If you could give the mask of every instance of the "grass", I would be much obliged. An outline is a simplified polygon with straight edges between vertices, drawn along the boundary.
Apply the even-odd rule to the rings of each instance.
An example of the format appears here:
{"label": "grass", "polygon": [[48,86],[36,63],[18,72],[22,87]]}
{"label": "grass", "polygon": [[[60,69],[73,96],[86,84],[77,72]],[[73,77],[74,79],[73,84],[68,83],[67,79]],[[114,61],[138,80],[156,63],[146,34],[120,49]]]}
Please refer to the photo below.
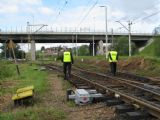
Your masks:
{"label": "grass", "polygon": [[152,42],[150,45],[145,48],[143,49],[145,50],[141,50],[143,51],[138,54],[145,56],[154,56],[154,44]]}
{"label": "grass", "polygon": [[158,56],[160,57],[160,53],[159,49],[160,43],[160,36],[157,36],[153,38],[153,42],[142,50],[139,54],[145,56],[159,57]]}
{"label": "grass", "polygon": [[76,105],[74,101],[72,100],[71,100],[67,102],[67,106],[70,107],[76,107]]}
{"label": "grass", "polygon": [[24,87],[30,85],[34,85],[35,89],[35,91],[39,92],[41,93],[45,91],[47,86],[47,82],[46,79],[47,81],[47,76],[48,74],[44,71],[40,71],[40,68],[37,66],[33,64],[32,66],[27,66],[29,65],[25,64],[20,68],[22,73],[21,72],[20,81],[21,81],[18,87]]}
{"label": "grass", "polygon": [[66,80],[62,80],[62,81],[63,90],[67,91],[65,90],[70,89],[74,86],[67,81]]}
{"label": "grass", "polygon": [[20,72],[20,76],[17,75],[16,68],[14,64],[9,64],[11,70],[5,71],[8,72],[12,71],[12,75],[8,77],[5,77],[5,79],[1,79],[1,81],[2,85],[4,81],[5,84],[5,82],[12,83],[13,85],[13,87],[7,86],[6,85],[6,89],[2,89],[2,94],[12,93],[13,94],[16,90],[16,89],[24,87],[31,85],[34,85],[35,89],[35,91],[39,93],[40,91],[40,93],[44,92],[47,86],[47,82],[46,81],[47,77],[47,73],[43,71],[35,70],[33,69],[38,67],[35,65],[29,66],[31,65],[25,64],[20,64],[19,67]]}
{"label": "grass", "polygon": [[[159,76],[160,70],[160,57],[152,56],[136,55],[135,55],[131,57],[125,56],[119,56],[119,61],[121,61],[123,63],[127,62],[129,63],[131,68],[128,68],[127,69],[128,72],[132,72],[142,76],[147,76],[154,77]],[[81,57],[77,57],[75,64],[75,65],[80,67],[83,68],[90,69],[94,71],[99,71],[99,72],[103,71],[102,72],[106,71],[108,67],[107,68],[108,61],[101,58],[105,58],[105,56],[100,56],[100,59],[99,56],[94,56],[96,57],[90,56],[86,56],[88,57],[79,56]],[[136,69],[132,69],[132,67],[135,67],[130,65],[133,63],[134,66],[134,61],[135,62],[139,62],[140,64],[140,66],[138,66],[138,64]],[[144,64],[144,70],[141,66],[141,61],[140,60],[144,61],[143,60],[143,58],[145,63],[143,63],[142,62],[142,66]],[[124,71],[125,69],[125,67],[121,66],[121,65],[119,65],[120,67],[118,68],[123,68]],[[81,60],[83,57],[83,63]],[[104,64],[104,68],[102,65],[100,64]]]}
{"label": "grass", "polygon": [[0,81],[1,81],[6,78],[10,77],[15,73],[13,69],[14,69],[14,67],[12,63],[8,61],[5,61],[1,60],[0,63]]}
{"label": "grass", "polygon": [[[21,75],[19,77],[16,72],[15,65],[13,64],[8,64],[13,74],[11,76],[7,77],[4,78],[6,79],[1,79],[1,82],[3,86],[5,82],[9,83],[13,83],[12,86],[13,87],[7,86],[5,86],[1,91],[1,96],[8,95],[8,94],[13,95],[18,88],[20,88],[31,85],[34,85],[35,89],[36,96],[36,99],[42,99],[43,95],[46,91],[49,83],[47,81],[48,73],[44,71],[40,71],[38,66],[37,66],[34,64],[30,65],[26,64],[20,64],[19,67]],[[12,110],[8,110],[8,112],[4,113],[1,112],[0,115],[0,120],[46,120],[44,119],[51,120],[62,120],[66,119],[66,116],[64,111],[62,110],[58,110],[58,109],[53,107],[47,108],[41,106],[41,104],[35,104],[36,105],[29,107],[22,108],[24,107],[15,108],[12,112]]]}
{"label": "grass", "polygon": [[48,108],[43,108],[45,107],[41,108],[43,107],[33,106],[35,107],[30,107],[26,109],[27,108],[23,108],[14,113],[5,113],[1,115],[0,116],[0,120],[66,120],[66,115],[64,111],[60,110],[57,109],[52,107]]}
{"label": "grass", "polygon": [[144,58],[147,62],[148,60],[149,66],[147,70],[144,70],[138,71],[138,75],[139,74],[143,76],[154,76],[152,77],[156,76],[159,76],[160,70],[160,57],[154,57],[144,56]]}

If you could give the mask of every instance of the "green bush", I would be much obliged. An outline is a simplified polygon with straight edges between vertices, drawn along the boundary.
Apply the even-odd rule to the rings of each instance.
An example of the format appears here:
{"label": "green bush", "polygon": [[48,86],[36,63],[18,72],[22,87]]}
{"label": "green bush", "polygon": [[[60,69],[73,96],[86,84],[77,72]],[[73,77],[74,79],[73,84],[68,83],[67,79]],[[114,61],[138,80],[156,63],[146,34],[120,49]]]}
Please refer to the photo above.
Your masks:
{"label": "green bush", "polygon": [[89,50],[89,46],[87,45],[83,45],[79,47],[78,51],[78,55],[81,56],[89,56],[90,55]]}

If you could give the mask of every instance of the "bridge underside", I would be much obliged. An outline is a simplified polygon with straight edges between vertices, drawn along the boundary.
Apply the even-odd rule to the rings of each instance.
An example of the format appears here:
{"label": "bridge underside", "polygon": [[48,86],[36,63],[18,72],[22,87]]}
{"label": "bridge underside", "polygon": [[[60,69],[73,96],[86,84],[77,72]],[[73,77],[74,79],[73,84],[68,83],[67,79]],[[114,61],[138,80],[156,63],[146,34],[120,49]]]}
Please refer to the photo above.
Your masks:
{"label": "bridge underside", "polygon": [[[73,34],[74,33],[66,34],[55,34],[57,33],[51,34],[30,34],[24,33],[26,34],[1,34],[0,37],[0,43],[3,43],[10,39],[11,39],[16,43],[27,43],[33,40],[37,43],[91,43],[93,40],[93,35],[94,37],[95,42],[99,42],[101,39],[104,43],[106,41],[105,38],[105,34]],[[154,36],[144,36],[136,35],[132,35],[132,42],[136,42],[134,43],[139,44],[145,43]],[[114,38],[115,39],[122,36],[122,35],[113,35]],[[112,35],[108,35],[109,42],[111,42],[112,36]],[[128,37],[127,33],[126,35],[123,35],[124,36]]]}

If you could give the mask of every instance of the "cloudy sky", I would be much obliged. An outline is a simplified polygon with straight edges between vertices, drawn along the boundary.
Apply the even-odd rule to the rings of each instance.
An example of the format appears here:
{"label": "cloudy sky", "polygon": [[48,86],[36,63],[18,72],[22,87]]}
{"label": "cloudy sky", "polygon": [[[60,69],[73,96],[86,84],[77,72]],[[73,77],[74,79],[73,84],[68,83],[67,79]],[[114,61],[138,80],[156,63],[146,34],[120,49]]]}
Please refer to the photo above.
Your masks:
{"label": "cloudy sky", "polygon": [[[120,21],[127,26],[127,21],[133,21],[132,28],[132,32],[152,32],[153,29],[160,24],[160,0],[0,0],[0,27],[1,31],[16,31],[26,30],[27,22],[31,24],[45,24],[49,25],[41,30],[52,30],[56,31],[65,30],[74,30],[76,29],[86,31],[88,30],[103,31],[105,30],[105,9],[99,6],[107,6],[108,10],[107,12],[108,22],[108,31],[111,31],[112,27],[115,32],[126,32],[124,28],[120,28],[123,27],[118,23],[114,21]],[[33,27],[32,30],[36,30],[39,26],[37,27]]]}

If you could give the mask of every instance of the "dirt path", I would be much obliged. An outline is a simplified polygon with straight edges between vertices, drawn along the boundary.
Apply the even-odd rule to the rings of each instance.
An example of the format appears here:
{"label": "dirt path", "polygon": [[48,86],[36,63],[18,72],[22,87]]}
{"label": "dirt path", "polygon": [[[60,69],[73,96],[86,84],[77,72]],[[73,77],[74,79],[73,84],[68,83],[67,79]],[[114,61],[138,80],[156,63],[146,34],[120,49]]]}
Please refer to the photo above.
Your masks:
{"label": "dirt path", "polygon": [[70,106],[66,100],[66,91],[64,87],[64,85],[66,82],[67,81],[63,81],[62,77],[58,77],[58,74],[60,73],[54,73],[56,72],[49,74],[49,86],[50,86],[48,91],[46,95],[43,97],[43,101],[45,101],[45,107],[50,107],[52,106],[58,108],[56,109],[61,109],[65,111],[67,114],[67,118],[70,120],[111,120],[112,117],[113,119],[113,110],[110,110],[112,109],[106,107],[104,103],[101,103],[84,106],[73,106],[75,105]]}

